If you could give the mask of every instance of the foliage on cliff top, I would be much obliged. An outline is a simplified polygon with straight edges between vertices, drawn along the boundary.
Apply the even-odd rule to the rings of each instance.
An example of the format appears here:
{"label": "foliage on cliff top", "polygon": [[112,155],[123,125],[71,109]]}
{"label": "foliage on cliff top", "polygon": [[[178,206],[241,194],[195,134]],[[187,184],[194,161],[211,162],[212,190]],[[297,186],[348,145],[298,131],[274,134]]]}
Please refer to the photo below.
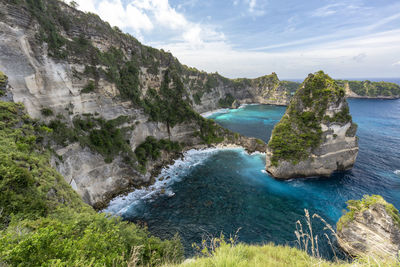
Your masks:
{"label": "foliage on cliff top", "polygon": [[355,81],[341,80],[337,80],[337,83],[344,87],[348,84],[350,90],[360,96],[375,97],[381,97],[379,96],[388,97],[400,97],[400,86],[394,83],[386,82],[380,81],[382,82],[372,82],[367,80],[365,81]]}
{"label": "foliage on cliff top", "polygon": [[355,219],[356,214],[361,213],[367,210],[376,204],[380,204],[384,206],[386,211],[392,218],[395,223],[400,227],[400,215],[398,210],[391,204],[385,201],[383,197],[379,195],[366,195],[360,200],[351,200],[347,201],[347,207],[348,211],[341,217],[337,223],[337,230],[342,230],[342,228]]}
{"label": "foliage on cliff top", "polygon": [[140,266],[157,266],[167,262],[181,262],[183,251],[179,239],[176,237],[169,241],[162,241],[158,238],[149,236],[147,231],[129,222],[122,222],[120,218],[108,216],[104,214],[98,214],[93,211],[77,212],[69,208],[63,208],[48,216],[33,220],[13,221],[7,229],[0,233],[0,265],[2,261],[13,266],[129,266],[128,262],[134,260]]}
{"label": "foliage on cliff top", "polygon": [[88,208],[80,199],[70,186],[66,184],[62,176],[55,171],[49,164],[50,154],[42,149],[40,141],[49,129],[41,126],[24,114],[23,106],[19,104],[4,102],[0,102],[0,209],[1,213],[0,222],[0,226],[5,225],[10,221],[12,216],[19,218],[27,218],[34,219],[49,214],[58,206],[68,206],[78,210]]}
{"label": "foliage on cliff top", "polygon": [[[345,93],[344,89],[338,86],[335,81],[322,71],[309,75],[295,94],[289,105],[285,114],[279,123],[275,126],[270,140],[268,145],[271,149],[273,154],[271,160],[274,166],[278,165],[279,160],[286,160],[296,164],[300,161],[308,158],[311,150],[317,147],[321,143],[322,135],[321,122],[328,123],[340,123],[351,122],[351,118],[345,97]],[[335,104],[341,102],[343,103],[342,109],[332,117],[325,115],[328,104]]]}
{"label": "foliage on cliff top", "polygon": [[77,194],[66,182],[63,177],[52,168],[49,163],[50,153],[40,144],[51,130],[28,117],[24,112],[23,105],[5,102],[0,102],[0,265],[8,264],[12,266],[126,266],[131,256],[131,250],[135,248],[138,263],[144,265],[160,265],[165,262],[178,261],[182,258],[182,247],[177,237],[170,241],[162,241],[156,237],[151,237],[147,231],[130,223],[122,222],[117,218],[110,218],[102,214],[98,214],[90,207],[83,202]]}

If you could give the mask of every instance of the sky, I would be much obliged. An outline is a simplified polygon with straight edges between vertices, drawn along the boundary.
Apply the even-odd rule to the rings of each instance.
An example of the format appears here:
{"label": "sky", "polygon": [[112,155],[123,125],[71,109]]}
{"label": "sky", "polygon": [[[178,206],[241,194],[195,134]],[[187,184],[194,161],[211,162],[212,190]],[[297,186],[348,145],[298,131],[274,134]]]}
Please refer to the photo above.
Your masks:
{"label": "sky", "polygon": [[364,78],[385,77],[400,78],[400,0],[232,0],[75,0],[82,11],[96,13],[104,20],[135,37],[144,44],[169,51],[184,64],[209,72],[216,72],[230,78],[244,77],[252,78],[276,72],[280,78],[291,79],[305,78],[308,74],[322,69],[334,78]]}

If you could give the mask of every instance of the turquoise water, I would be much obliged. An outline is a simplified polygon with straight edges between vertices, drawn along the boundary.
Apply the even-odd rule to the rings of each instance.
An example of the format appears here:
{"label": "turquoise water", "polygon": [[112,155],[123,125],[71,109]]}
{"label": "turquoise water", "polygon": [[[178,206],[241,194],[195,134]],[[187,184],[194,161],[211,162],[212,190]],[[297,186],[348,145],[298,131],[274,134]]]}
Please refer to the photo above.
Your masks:
{"label": "turquoise water", "polygon": [[[295,223],[304,216],[304,209],[308,209],[311,214],[317,213],[333,225],[337,222],[346,206],[345,202],[350,199],[359,199],[365,194],[379,194],[400,209],[400,100],[371,100],[349,99],[352,118],[359,126],[358,134],[360,150],[356,165],[351,171],[333,174],[331,178],[302,179],[287,181],[277,181],[264,172],[265,155],[261,154],[248,155],[241,149],[190,151],[186,153],[185,159],[164,170],[161,177],[171,177],[165,181],[159,181],[149,189],[138,190],[125,197],[115,199],[106,211],[120,214],[127,220],[146,223],[153,234],[166,238],[178,232],[185,246],[187,255],[192,255],[191,243],[200,242],[205,235],[234,234],[240,227],[239,240],[250,244],[270,242],[281,244],[295,245]],[[209,116],[223,126],[244,135],[256,137],[268,141],[273,127],[279,120],[285,111],[285,107],[265,105],[252,105],[236,110],[227,110]],[[323,226],[315,219],[314,232],[319,235],[321,253],[328,258],[332,256],[332,251],[323,238]]]}

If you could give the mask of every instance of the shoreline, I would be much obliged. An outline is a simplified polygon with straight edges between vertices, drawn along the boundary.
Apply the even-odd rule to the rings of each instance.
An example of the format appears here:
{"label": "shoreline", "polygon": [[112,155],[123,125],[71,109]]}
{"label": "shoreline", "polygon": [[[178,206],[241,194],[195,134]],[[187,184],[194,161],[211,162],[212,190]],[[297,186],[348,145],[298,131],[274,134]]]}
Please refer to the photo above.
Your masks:
{"label": "shoreline", "polygon": [[125,197],[129,194],[137,190],[142,190],[153,186],[157,181],[158,177],[164,169],[175,164],[176,161],[185,159],[185,153],[191,150],[199,151],[209,149],[225,150],[234,149],[242,149],[250,155],[257,153],[265,153],[267,144],[263,143],[263,144],[257,143],[258,139],[241,136],[236,143],[226,141],[216,144],[206,145],[208,144],[200,144],[185,146],[180,152],[172,153],[164,152],[160,159],[148,163],[153,166],[145,175],[150,175],[149,181],[137,185],[133,185],[115,190],[106,195],[103,201],[95,203],[93,207],[96,211],[100,212],[108,208],[111,202],[112,201],[120,197]]}

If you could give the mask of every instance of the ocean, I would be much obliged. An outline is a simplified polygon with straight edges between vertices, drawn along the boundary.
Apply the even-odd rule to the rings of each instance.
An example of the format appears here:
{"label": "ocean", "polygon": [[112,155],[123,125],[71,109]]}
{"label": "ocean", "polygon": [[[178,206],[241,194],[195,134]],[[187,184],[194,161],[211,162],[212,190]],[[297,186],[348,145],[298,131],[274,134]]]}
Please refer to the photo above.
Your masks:
{"label": "ocean", "polygon": [[[304,208],[312,214],[318,214],[334,227],[346,208],[346,201],[352,199],[360,199],[366,194],[380,194],[389,202],[400,208],[400,100],[349,99],[350,111],[358,127],[359,145],[360,149],[356,164],[351,171],[336,173],[329,178],[295,179],[288,181],[278,181],[265,173],[265,155],[261,153],[249,155],[242,149],[209,149],[198,151],[188,151],[184,159],[165,169],[160,176],[169,179],[157,182],[151,188],[138,190],[126,196],[114,199],[105,211],[120,215],[126,220],[143,223],[148,226],[150,232],[162,238],[169,238],[178,232],[185,247],[186,256],[192,256],[195,252],[191,246],[210,236],[219,236],[222,232],[226,237],[238,231],[239,241],[251,244],[271,243],[296,246],[296,221],[304,219]],[[256,137],[267,142],[274,126],[285,112],[285,107],[266,105],[249,105],[235,110],[222,110],[209,116],[224,127],[247,136]],[[317,219],[313,219],[314,234],[319,235],[320,253],[326,258],[332,258],[333,252],[324,236],[324,225]]]}

